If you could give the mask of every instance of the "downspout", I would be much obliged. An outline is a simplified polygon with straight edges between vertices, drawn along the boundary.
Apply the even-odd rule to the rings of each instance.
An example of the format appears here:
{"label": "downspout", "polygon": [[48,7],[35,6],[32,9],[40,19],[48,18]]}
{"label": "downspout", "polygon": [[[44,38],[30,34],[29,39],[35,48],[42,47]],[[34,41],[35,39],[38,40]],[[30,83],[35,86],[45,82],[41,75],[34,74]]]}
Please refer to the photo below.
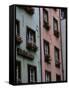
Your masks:
{"label": "downspout", "polygon": [[40,10],[41,8],[39,6],[39,24],[40,36],[40,59],[41,71],[41,83],[42,81],[42,50],[41,47],[42,49],[41,40],[41,11]]}

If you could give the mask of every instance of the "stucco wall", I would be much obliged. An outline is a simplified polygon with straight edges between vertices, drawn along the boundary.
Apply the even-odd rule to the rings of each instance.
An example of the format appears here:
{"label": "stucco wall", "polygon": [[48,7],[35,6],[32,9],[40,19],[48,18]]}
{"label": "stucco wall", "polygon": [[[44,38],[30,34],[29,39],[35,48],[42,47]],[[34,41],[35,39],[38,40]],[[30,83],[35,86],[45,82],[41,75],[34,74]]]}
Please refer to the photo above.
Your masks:
{"label": "stucco wall", "polygon": [[20,34],[23,40],[23,43],[20,44],[20,48],[27,51],[26,46],[26,26],[28,26],[36,32],[36,44],[38,48],[38,49],[35,53],[31,52],[34,54],[34,60],[30,61],[32,60],[26,59],[17,55],[16,56],[16,60],[22,61],[21,62],[21,75],[22,83],[28,83],[28,73],[27,64],[34,65],[37,67],[37,82],[41,82],[41,73],[40,58],[40,41],[39,26],[39,8],[35,8],[35,11],[33,15],[32,16],[28,14],[26,13],[28,12],[26,12],[22,9],[18,7],[16,7],[16,19],[20,21]]}
{"label": "stucco wall", "polygon": [[[49,20],[50,30],[48,31],[45,30],[43,26],[43,10],[41,7],[40,11],[41,17],[41,43],[42,49],[41,47],[42,51],[42,78],[44,83],[45,79],[45,71],[47,70],[51,72],[51,77],[52,81],[56,81],[56,74],[61,75],[61,81],[62,79],[62,65],[60,65],[60,69],[56,68],[55,66],[54,53],[54,48],[55,46],[60,49],[59,50],[60,55],[59,53],[60,60],[61,62],[61,49],[60,36],[58,37],[60,38],[56,38],[54,35],[53,26],[53,17],[55,17],[58,21],[58,29],[60,33],[60,20],[59,13],[59,9],[56,10],[58,11],[54,11],[54,10],[50,8],[46,8],[46,9],[48,12],[49,17],[48,15],[49,19],[48,17]],[[43,40],[45,40],[49,42],[50,48],[50,54],[51,60],[51,64],[47,65],[49,64],[45,63],[44,58],[44,49]]]}

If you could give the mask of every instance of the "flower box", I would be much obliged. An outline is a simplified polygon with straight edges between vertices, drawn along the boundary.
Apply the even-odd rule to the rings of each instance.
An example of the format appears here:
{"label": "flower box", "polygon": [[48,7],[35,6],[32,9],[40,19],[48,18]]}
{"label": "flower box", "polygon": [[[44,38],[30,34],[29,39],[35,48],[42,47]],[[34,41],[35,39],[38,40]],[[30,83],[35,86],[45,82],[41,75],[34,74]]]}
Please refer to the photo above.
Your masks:
{"label": "flower box", "polygon": [[31,60],[35,59],[34,58],[33,54],[26,51],[19,48],[17,48],[17,54],[26,58],[27,58]]}
{"label": "flower box", "polygon": [[51,60],[50,58],[50,55],[45,55],[45,63],[46,61],[49,65]]}
{"label": "flower box", "polygon": [[55,30],[54,29],[54,34],[58,39],[59,35],[59,31]]}
{"label": "flower box", "polygon": [[19,44],[23,41],[22,40],[20,36],[21,35],[16,35],[16,43]]}
{"label": "flower box", "polygon": [[49,23],[44,21],[44,27],[45,27],[48,32],[50,28]]}
{"label": "flower box", "polygon": [[37,52],[37,48],[36,44],[28,41],[27,44],[27,49],[28,49],[35,52],[36,50]]}
{"label": "flower box", "polygon": [[60,62],[58,61],[55,62],[56,67],[60,68]]}

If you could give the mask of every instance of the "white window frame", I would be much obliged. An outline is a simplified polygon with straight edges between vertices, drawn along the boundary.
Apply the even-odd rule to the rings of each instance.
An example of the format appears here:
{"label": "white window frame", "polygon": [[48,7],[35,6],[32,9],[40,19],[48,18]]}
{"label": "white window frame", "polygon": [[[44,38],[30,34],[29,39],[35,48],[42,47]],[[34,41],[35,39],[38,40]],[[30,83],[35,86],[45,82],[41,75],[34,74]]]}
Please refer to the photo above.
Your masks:
{"label": "white window frame", "polygon": [[[34,68],[32,68],[32,67],[30,68],[30,82],[35,82],[35,71]],[[31,77],[31,76],[33,76]],[[33,72],[32,72],[33,71]],[[32,78],[33,77],[33,78]]]}

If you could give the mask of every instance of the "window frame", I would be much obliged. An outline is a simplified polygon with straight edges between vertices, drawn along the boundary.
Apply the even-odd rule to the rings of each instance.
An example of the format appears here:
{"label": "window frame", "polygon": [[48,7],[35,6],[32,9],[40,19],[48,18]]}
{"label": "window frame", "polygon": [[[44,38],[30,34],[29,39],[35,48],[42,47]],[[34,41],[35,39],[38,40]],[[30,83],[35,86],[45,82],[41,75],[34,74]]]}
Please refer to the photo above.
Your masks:
{"label": "window frame", "polygon": [[20,35],[20,24],[19,20],[16,19],[17,30],[16,31],[16,35]]}
{"label": "window frame", "polygon": [[[48,16],[48,12],[44,7],[43,10],[43,25],[45,21],[45,23],[48,23],[49,21]],[[47,15],[47,22],[44,18],[44,15]]]}
{"label": "window frame", "polygon": [[[53,28],[54,31],[58,31],[58,21],[57,19],[53,17]],[[56,23],[57,25],[57,30],[55,30],[55,24],[54,23]]]}
{"label": "window frame", "polygon": [[56,59],[55,52],[57,52],[58,54],[58,60],[59,62],[59,49],[56,47],[54,47],[54,53],[55,65],[56,63]]}
{"label": "window frame", "polygon": [[[50,55],[50,49],[49,42],[45,40],[43,40],[44,42],[44,57],[46,55]],[[45,54],[45,45],[49,46],[48,47],[48,54]]]}
{"label": "window frame", "polygon": [[[51,81],[51,76],[51,72],[46,70],[45,73],[45,82],[52,82]],[[46,79],[46,74],[48,76],[49,74],[49,78],[50,80],[48,81]]]}
{"label": "window frame", "polygon": [[[33,65],[28,64],[28,68],[27,66],[28,70],[28,83],[33,83],[37,82],[37,67]],[[34,74],[35,78],[34,76],[35,81],[33,82],[30,81],[30,69],[31,67],[34,71],[35,75]]]}
{"label": "window frame", "polygon": [[[56,81],[57,81],[61,81],[61,75],[56,74]],[[57,78],[57,77],[60,78],[59,80]]]}
{"label": "window frame", "polygon": [[[16,83],[21,83],[21,62],[16,60]],[[18,79],[19,77],[20,81],[17,80],[17,65],[19,68],[19,73],[18,71],[19,74]]]}
{"label": "window frame", "polygon": [[36,32],[32,29],[27,26],[26,31],[26,44],[29,40],[29,33],[30,31],[33,35],[33,39],[34,38],[33,42],[36,43]]}

